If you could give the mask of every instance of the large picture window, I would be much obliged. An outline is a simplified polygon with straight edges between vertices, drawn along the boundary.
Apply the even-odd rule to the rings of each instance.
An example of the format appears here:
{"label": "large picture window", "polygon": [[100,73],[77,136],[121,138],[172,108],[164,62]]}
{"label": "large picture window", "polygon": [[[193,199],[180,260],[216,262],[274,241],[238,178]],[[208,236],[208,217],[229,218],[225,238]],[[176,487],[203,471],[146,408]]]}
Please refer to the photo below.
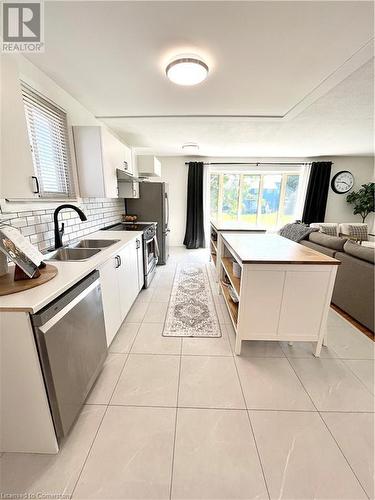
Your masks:
{"label": "large picture window", "polygon": [[256,224],[268,226],[279,226],[293,221],[300,216],[298,212],[300,208],[299,203],[302,185],[302,176],[300,172],[284,172],[279,171],[270,173],[234,172],[210,172],[210,209],[211,217],[219,218],[225,221],[239,221],[251,224]]}

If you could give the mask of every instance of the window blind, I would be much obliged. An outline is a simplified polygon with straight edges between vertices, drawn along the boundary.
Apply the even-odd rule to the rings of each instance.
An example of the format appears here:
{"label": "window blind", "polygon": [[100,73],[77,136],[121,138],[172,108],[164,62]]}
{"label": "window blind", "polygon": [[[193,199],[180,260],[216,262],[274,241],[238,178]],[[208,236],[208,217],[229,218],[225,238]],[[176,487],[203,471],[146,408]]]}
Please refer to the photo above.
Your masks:
{"label": "window blind", "polygon": [[40,198],[71,198],[74,194],[70,164],[68,136],[66,113],[61,109],[24,84],[22,84],[22,93],[29,137],[32,152],[35,171],[38,182],[38,190]]}

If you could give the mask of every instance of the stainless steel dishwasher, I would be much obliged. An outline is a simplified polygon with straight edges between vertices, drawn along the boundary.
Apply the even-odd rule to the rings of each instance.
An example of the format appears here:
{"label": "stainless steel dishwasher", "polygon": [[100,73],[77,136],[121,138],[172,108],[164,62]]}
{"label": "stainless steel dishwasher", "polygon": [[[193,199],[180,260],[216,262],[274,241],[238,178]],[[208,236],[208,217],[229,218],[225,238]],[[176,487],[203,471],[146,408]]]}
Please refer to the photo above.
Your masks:
{"label": "stainless steel dishwasher", "polygon": [[94,271],[39,312],[31,316],[46,388],[58,440],[66,435],[74,422],[95,380],[101,369],[107,354],[107,350],[104,319],[100,284],[98,271]]}

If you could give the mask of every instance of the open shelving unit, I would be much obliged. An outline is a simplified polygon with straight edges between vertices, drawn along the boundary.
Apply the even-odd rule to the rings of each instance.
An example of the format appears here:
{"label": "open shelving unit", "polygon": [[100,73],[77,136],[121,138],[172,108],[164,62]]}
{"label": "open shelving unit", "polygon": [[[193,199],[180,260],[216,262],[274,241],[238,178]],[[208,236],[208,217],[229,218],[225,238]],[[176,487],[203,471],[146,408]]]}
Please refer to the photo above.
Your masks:
{"label": "open shelving unit", "polygon": [[218,283],[220,282],[221,268],[221,263],[222,237],[222,233],[241,234],[261,234],[266,232],[266,227],[248,224],[237,221],[210,220],[210,245],[211,261],[215,268],[215,279]]}
{"label": "open shelving unit", "polygon": [[230,258],[226,256],[227,257],[222,257],[221,263],[227,276],[228,276],[230,282],[236,293],[237,297],[238,298],[239,298],[240,292],[241,278],[236,277],[233,273],[233,260]]}
{"label": "open shelving unit", "polygon": [[237,328],[238,316],[239,304],[234,302],[233,301],[230,296],[227,286],[221,280],[220,284],[223,294],[224,300],[228,309],[233,325],[235,329]]}
{"label": "open shelving unit", "polygon": [[211,259],[216,269],[217,263],[217,255],[218,251],[217,242],[217,232],[216,232],[212,229],[211,228],[210,243],[210,247]]}
{"label": "open shelving unit", "polygon": [[[220,269],[220,286],[226,306],[235,330],[237,330],[239,311],[241,284],[241,278],[236,277],[233,272],[233,261],[237,262],[240,266],[242,268],[236,257],[224,243],[221,250]],[[228,285],[230,285],[238,301],[238,302],[233,301],[228,289]]]}

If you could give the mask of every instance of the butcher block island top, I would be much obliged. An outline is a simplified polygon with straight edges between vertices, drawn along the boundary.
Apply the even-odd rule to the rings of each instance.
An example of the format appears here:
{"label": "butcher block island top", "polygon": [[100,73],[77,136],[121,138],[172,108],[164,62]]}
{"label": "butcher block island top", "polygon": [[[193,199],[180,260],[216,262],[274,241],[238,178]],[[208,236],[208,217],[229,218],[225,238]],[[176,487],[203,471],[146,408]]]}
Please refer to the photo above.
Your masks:
{"label": "butcher block island top", "polygon": [[223,232],[222,237],[233,252],[243,264],[284,264],[325,265],[339,265],[340,261],[330,257],[278,235],[272,234],[236,234]]}

